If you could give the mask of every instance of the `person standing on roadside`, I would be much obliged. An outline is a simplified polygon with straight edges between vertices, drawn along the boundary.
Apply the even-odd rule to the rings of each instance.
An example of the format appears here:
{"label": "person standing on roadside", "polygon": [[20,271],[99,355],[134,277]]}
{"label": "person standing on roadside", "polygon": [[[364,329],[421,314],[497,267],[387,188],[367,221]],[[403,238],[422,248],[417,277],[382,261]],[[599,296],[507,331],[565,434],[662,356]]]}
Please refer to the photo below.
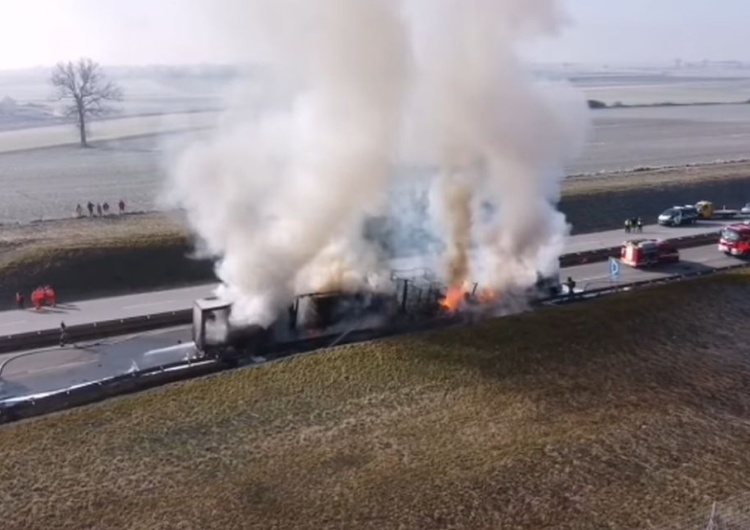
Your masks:
{"label": "person standing on roadside", "polygon": [[18,292],[16,294],[16,302],[18,309],[24,309],[24,297],[22,293]]}
{"label": "person standing on roadside", "polygon": [[636,225],[638,233],[642,233],[643,231],[643,227],[642,220],[639,216],[636,220]]}
{"label": "person standing on roadside", "polygon": [[94,213],[94,205],[90,200],[87,205],[87,208],[89,213],[89,217],[93,217]]}
{"label": "person standing on roadside", "polygon": [[568,290],[568,295],[571,299],[575,294],[575,291],[576,283],[570,275],[566,280],[565,284]]}
{"label": "person standing on roadside", "polygon": [[66,342],[68,338],[67,333],[67,327],[63,320],[60,324],[60,347],[64,347]]}
{"label": "person standing on roadside", "polygon": [[631,231],[631,221],[630,219],[626,219],[624,225],[625,233],[630,233]]}
{"label": "person standing on roadside", "polygon": [[77,204],[75,211],[76,217],[79,218],[83,217],[83,209],[80,204]]}
{"label": "person standing on roadside", "polygon": [[43,288],[39,285],[32,293],[31,297],[35,310],[40,311],[44,303],[44,293]]}
{"label": "person standing on roadside", "polygon": [[98,217],[102,217],[102,208],[101,203],[97,203],[96,207],[97,215]]}
{"label": "person standing on roadside", "polygon": [[119,208],[119,212],[121,215],[125,213],[125,204],[124,200],[121,199],[118,204]]}
{"label": "person standing on roadside", "polygon": [[48,285],[44,287],[44,293],[45,301],[52,307],[56,307],[56,294],[54,290],[51,286]]}

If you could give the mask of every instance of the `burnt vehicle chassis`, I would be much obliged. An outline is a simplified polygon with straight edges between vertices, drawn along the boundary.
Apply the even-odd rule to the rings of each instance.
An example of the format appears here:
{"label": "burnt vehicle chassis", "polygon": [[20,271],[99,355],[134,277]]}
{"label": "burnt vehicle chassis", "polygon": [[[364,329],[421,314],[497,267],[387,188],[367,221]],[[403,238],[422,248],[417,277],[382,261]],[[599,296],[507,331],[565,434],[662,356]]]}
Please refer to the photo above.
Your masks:
{"label": "burnt vehicle chassis", "polygon": [[[448,311],[441,304],[446,294],[447,288],[431,276],[429,272],[407,273],[395,271],[392,276],[393,288],[390,293],[344,292],[310,293],[297,296],[270,327],[255,325],[236,325],[231,322],[231,305],[214,297],[195,301],[193,312],[193,339],[200,356],[233,364],[258,358],[267,360],[299,352],[456,324],[464,322],[464,314]],[[559,292],[559,277],[541,277],[529,294],[530,301],[555,297]],[[466,293],[466,300],[473,299],[479,286],[475,283],[472,290]]]}

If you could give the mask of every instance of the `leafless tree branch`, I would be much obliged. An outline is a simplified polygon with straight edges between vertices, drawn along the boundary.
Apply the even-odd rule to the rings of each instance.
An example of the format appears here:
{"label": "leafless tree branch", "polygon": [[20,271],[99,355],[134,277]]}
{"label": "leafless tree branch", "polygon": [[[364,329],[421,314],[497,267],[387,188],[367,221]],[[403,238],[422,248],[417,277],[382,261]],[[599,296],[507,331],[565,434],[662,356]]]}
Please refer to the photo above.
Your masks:
{"label": "leafless tree branch", "polygon": [[57,64],[50,79],[51,83],[56,90],[56,99],[67,103],[63,110],[66,117],[74,120],[79,130],[81,146],[87,146],[87,123],[89,118],[105,115],[113,109],[106,103],[113,101],[120,101],[124,98],[121,88],[111,81],[107,81],[102,72],[99,64],[88,58],[82,58],[75,62],[62,62]]}

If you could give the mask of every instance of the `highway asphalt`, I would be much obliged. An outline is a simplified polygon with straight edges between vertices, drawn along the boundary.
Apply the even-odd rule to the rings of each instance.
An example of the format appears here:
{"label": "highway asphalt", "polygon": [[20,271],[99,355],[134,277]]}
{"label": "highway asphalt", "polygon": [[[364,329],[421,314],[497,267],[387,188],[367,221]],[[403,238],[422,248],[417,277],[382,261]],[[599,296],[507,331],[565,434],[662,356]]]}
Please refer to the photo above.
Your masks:
{"label": "highway asphalt", "polygon": [[[33,309],[4,311],[0,313],[0,336],[51,329],[57,329],[62,321],[69,326],[182,310],[191,308],[194,300],[211,295],[216,283],[192,287],[141,293],[137,294],[75,302],[62,300],[56,308],[45,307],[39,311]],[[623,230],[611,231],[579,235],[570,237],[566,249],[566,253],[572,253],[619,245],[626,239],[636,236],[625,234]],[[642,235],[637,233],[637,237],[654,237],[659,238],[678,237],[717,231],[727,222],[705,221],[694,226],[670,228],[653,225],[645,226]],[[424,258],[402,258],[391,260],[392,269],[409,271],[434,267],[434,262]]]}
{"label": "highway asphalt", "polygon": [[154,331],[82,344],[77,347],[50,348],[20,353],[0,355],[0,402],[16,397],[32,395],[55,391],[121,374],[165,365],[183,360],[194,350],[191,340],[190,327],[184,327]]}
{"label": "highway asphalt", "polygon": [[[0,364],[7,362],[0,374],[0,402],[11,398],[48,392],[125,373],[138,368],[142,369],[181,361],[193,350],[190,344],[190,326],[157,331],[105,340],[82,349],[68,348],[51,348],[30,352],[19,358],[17,354],[0,355]],[[562,269],[562,279],[571,276],[576,280],[578,289],[590,290],[605,287],[617,282],[623,284],[648,279],[686,273],[740,263],[737,258],[728,257],[718,251],[715,244],[681,251],[681,263],[656,267],[650,270],[639,270],[624,266],[620,267],[619,277],[615,281],[610,277],[608,263],[601,262]]]}

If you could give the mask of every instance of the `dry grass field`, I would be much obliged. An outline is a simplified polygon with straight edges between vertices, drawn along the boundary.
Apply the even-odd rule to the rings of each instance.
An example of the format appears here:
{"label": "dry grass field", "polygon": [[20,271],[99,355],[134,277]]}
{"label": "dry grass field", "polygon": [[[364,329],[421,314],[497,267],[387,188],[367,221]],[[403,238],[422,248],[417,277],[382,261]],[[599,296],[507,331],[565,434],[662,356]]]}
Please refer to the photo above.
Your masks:
{"label": "dry grass field", "polygon": [[563,197],[577,197],[582,195],[623,192],[647,189],[659,189],[667,187],[682,186],[695,184],[704,185],[739,180],[747,181],[750,176],[750,161],[713,164],[708,164],[647,170],[641,171],[613,172],[608,174],[591,176],[577,176],[566,179],[563,186]]}
{"label": "dry grass field", "polygon": [[749,275],[738,273],[452,329],[358,345],[195,381],[0,428],[0,519],[7,530],[162,529],[426,529],[587,529],[674,528],[673,522],[709,514],[712,503],[750,492],[750,380]]}

